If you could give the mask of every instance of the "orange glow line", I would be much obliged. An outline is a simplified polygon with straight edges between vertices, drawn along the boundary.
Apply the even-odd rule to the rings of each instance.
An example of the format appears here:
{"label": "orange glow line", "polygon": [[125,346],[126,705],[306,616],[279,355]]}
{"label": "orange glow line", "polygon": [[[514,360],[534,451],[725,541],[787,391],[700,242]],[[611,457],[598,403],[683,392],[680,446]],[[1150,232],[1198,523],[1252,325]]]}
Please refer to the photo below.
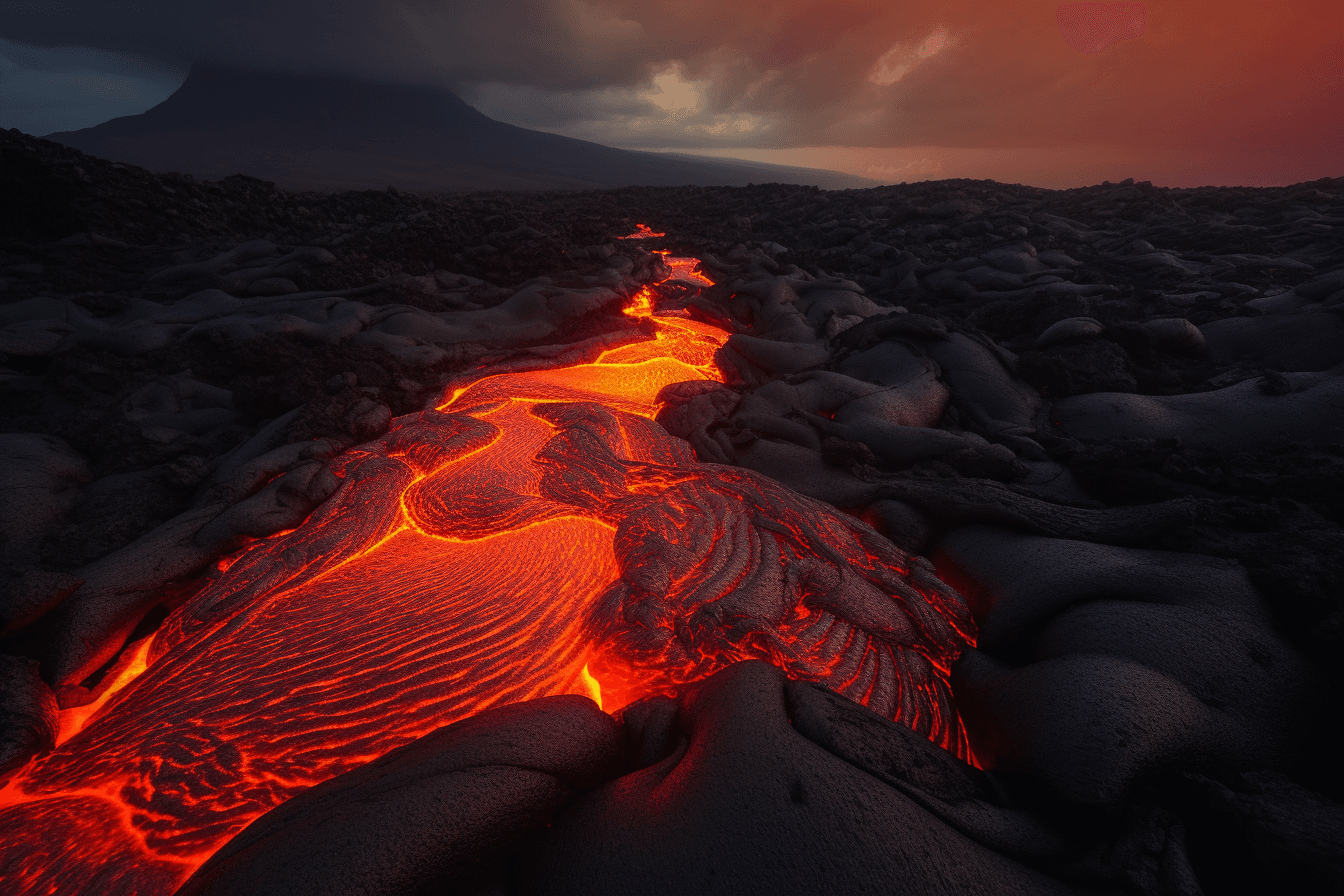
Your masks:
{"label": "orange glow line", "polygon": [[116,665],[109,673],[104,688],[95,700],[87,704],[60,711],[59,730],[56,743],[60,746],[81,730],[96,713],[127,685],[148,668],[148,657],[153,638],[148,635],[134,644],[126,647]]}
{"label": "orange glow line", "polygon": [[641,223],[636,225],[636,231],[630,235],[618,237],[616,237],[621,240],[654,238],[663,237],[667,234],[660,232],[653,232],[649,226]]}
{"label": "orange glow line", "polygon": [[596,702],[599,708],[604,709],[601,686],[599,682],[592,676],[586,663],[580,672],[580,680],[584,695],[588,696]]}

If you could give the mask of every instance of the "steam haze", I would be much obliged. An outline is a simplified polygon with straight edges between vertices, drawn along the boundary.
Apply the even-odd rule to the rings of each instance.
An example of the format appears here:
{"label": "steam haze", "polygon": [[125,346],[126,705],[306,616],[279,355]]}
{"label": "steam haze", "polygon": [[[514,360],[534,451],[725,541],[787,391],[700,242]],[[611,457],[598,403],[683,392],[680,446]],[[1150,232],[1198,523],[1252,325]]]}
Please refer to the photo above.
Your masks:
{"label": "steam haze", "polygon": [[798,2],[506,0],[489,4],[458,2],[235,2],[173,3],[11,2],[0,4],[0,125],[30,127],[64,113],[49,131],[81,126],[148,108],[170,92],[194,60],[312,73],[337,73],[450,88],[489,115],[508,122],[627,148],[677,150],[834,168],[889,181],[961,176],[1068,186],[1130,176],[1163,184],[1279,184],[1342,173],[1344,92],[1344,7],[1332,2],[1159,2],[1105,5],[1142,8],[1142,33],[1070,46],[1053,2],[892,2],[885,0]]}

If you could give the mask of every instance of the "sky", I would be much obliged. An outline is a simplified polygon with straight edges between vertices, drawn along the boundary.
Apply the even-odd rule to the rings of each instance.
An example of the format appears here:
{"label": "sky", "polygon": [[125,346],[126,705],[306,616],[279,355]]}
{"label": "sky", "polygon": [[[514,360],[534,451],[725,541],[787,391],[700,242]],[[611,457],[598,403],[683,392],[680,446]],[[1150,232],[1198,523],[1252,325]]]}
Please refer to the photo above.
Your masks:
{"label": "sky", "polygon": [[87,126],[148,108],[173,93],[195,60],[310,73],[337,73],[450,88],[493,118],[626,148],[700,153],[841,170],[889,183],[966,176],[1060,188],[1131,177],[1164,185],[1278,185],[1344,173],[1344,6],[1340,0],[1154,0],[1144,3],[1064,3],[1023,0],[644,0],[158,0],[0,0],[0,125],[39,134]]}

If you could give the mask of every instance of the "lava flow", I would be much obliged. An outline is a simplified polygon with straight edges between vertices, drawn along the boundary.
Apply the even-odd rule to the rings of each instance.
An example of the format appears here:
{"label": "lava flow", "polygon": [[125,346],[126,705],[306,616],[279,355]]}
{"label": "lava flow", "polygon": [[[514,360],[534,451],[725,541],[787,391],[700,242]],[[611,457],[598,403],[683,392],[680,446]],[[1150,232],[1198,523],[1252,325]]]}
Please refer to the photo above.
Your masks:
{"label": "lava flow", "polygon": [[[740,658],[767,658],[798,678],[820,680],[965,756],[967,746],[947,687],[948,665],[972,637],[965,601],[935,577],[928,562],[906,556],[860,522],[749,471],[705,464],[653,421],[665,386],[721,378],[713,359],[728,333],[676,313],[655,313],[656,288],[645,288],[625,312],[652,322],[655,336],[609,350],[589,364],[484,376],[444,396],[437,408],[399,419],[389,434],[332,462],[343,486],[298,529],[255,544],[165,622],[148,649],[148,666],[52,752],[29,763],[0,792],[0,879],[15,893],[168,894],[245,824],[296,793],[492,705],[563,693],[590,694],[612,710],[649,693],[670,693]],[[675,277],[705,282],[689,259],[667,258]]]}

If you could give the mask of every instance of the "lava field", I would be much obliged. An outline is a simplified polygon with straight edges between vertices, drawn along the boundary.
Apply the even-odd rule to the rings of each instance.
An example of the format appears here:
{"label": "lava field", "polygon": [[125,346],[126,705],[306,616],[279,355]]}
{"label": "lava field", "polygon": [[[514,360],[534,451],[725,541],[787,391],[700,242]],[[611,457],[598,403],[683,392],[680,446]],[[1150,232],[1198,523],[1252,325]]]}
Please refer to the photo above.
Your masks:
{"label": "lava field", "polygon": [[961,179],[840,191],[776,184],[535,193],[289,192],[241,174],[214,183],[107,162],[16,131],[0,132],[0,873],[5,892],[66,894],[745,893],[1335,893],[1344,887],[1344,784],[1329,737],[1344,671],[1344,178],[1273,188],[1167,189],[1133,181],[1060,191]]}

